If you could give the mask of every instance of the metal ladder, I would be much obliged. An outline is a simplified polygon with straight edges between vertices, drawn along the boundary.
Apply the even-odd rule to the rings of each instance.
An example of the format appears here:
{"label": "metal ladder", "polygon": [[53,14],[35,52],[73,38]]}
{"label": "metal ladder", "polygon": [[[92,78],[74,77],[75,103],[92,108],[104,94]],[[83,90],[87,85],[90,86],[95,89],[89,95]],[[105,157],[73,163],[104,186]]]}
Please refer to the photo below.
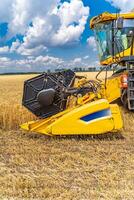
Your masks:
{"label": "metal ladder", "polygon": [[127,92],[128,102],[128,106],[129,110],[134,110],[134,69],[129,69],[128,76],[128,87]]}

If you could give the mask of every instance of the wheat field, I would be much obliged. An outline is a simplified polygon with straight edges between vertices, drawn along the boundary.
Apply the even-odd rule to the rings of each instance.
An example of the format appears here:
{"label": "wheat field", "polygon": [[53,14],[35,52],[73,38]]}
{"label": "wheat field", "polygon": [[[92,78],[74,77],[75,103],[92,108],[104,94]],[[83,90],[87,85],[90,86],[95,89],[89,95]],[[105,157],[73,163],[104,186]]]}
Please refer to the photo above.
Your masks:
{"label": "wheat field", "polygon": [[[120,133],[113,134],[109,134],[99,137],[84,136],[60,137],[55,137],[51,138],[44,135],[33,133],[28,133],[21,130],[20,131],[19,124],[36,118],[24,108],[21,105],[23,86],[23,81],[35,75],[15,75],[13,76],[0,76],[0,199],[34,199],[40,200],[44,199],[69,200],[115,200],[130,200],[134,199],[134,114],[121,107],[121,110],[124,121],[124,127]],[[95,73],[86,73],[85,75],[92,78],[95,76]]]}

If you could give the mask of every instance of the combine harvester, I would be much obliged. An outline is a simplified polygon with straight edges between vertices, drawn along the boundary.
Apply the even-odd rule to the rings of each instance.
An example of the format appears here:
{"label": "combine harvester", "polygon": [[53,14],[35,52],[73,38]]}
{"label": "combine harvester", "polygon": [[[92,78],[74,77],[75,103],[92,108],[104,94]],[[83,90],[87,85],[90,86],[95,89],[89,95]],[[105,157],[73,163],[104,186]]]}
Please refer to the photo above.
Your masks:
{"label": "combine harvester", "polygon": [[[91,134],[103,134],[109,132],[118,132],[123,126],[121,114],[118,105],[111,103],[120,98],[124,106],[133,112],[134,108],[134,34],[134,13],[124,14],[116,15],[118,14],[111,14],[107,12],[93,18],[90,23],[90,27],[94,30],[99,52],[100,63],[104,66],[96,77],[96,80],[90,80],[86,77],[78,76],[72,71],[68,70],[56,73],[45,73],[24,82],[23,105],[40,119],[36,121],[28,122],[22,125],[21,128],[26,130],[40,133],[52,136],[57,135]],[[98,77],[102,71],[105,71],[105,79],[101,81]],[[107,72],[110,68],[114,70],[113,75],[108,78],[107,76]]]}

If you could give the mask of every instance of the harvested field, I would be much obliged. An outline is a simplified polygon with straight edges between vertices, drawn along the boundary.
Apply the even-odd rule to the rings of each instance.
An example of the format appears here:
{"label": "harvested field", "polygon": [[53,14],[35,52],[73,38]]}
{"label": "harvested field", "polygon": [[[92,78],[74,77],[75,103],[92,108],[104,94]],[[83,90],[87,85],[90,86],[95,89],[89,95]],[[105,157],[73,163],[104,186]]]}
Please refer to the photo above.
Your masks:
{"label": "harvested field", "polygon": [[[22,108],[21,103],[23,85],[23,81],[31,77],[31,75],[20,75],[18,76],[0,76],[0,199],[48,199],[67,200],[104,200],[130,200],[134,199],[134,114],[122,108],[121,108],[124,121],[124,129],[119,133],[114,135],[108,134],[101,137],[95,137],[85,136],[81,137],[77,136],[69,137],[56,137],[52,138],[34,133],[29,133],[19,130],[19,124],[36,118],[24,108]],[[94,73],[85,74],[90,77],[96,74]]]}

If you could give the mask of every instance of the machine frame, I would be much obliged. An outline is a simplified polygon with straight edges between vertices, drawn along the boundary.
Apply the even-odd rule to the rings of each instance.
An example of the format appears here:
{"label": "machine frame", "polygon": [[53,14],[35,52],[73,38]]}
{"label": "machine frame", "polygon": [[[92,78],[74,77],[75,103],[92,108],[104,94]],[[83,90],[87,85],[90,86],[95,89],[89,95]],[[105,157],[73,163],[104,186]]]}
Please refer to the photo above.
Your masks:
{"label": "machine frame", "polygon": [[[97,75],[95,80],[90,80],[86,77],[78,76],[70,70],[66,70],[58,73],[43,73],[42,75],[26,81],[24,84],[23,105],[39,118],[35,121],[29,122],[21,125],[21,128],[28,131],[32,131],[52,136],[56,135],[95,134],[103,134],[109,132],[117,132],[123,128],[123,122],[120,110],[118,105],[114,103],[116,100],[120,99],[125,107],[132,111],[134,108],[134,25],[133,29],[130,33],[129,40],[130,43],[129,48],[121,50],[122,40],[117,44],[118,31],[120,31],[122,37],[123,24],[124,20],[134,20],[134,13],[124,14],[111,14],[106,12],[91,19],[90,25],[91,29],[98,29],[98,32],[101,33],[101,28],[108,23],[112,24],[109,30],[112,37],[110,40],[106,40],[110,45],[111,51],[108,58],[106,57],[100,60],[100,64],[104,66]],[[104,79],[99,79],[99,76],[102,71],[106,71]],[[112,76],[108,77],[108,69],[113,70]],[[127,34],[126,36],[123,44],[126,45]],[[115,70],[119,67],[119,70]],[[100,44],[106,46],[105,44]]]}

